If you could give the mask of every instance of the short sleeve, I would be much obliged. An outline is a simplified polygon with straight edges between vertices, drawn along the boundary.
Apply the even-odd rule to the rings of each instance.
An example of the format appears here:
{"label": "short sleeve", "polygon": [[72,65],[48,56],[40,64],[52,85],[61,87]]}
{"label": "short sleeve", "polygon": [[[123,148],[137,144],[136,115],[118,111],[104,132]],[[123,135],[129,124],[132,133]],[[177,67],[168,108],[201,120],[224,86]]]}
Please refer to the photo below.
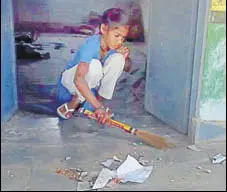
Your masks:
{"label": "short sleeve", "polygon": [[97,57],[97,54],[99,54],[98,43],[99,42],[95,40],[97,39],[88,39],[82,46],[80,49],[80,61],[78,62],[83,62],[90,63],[92,59]]}

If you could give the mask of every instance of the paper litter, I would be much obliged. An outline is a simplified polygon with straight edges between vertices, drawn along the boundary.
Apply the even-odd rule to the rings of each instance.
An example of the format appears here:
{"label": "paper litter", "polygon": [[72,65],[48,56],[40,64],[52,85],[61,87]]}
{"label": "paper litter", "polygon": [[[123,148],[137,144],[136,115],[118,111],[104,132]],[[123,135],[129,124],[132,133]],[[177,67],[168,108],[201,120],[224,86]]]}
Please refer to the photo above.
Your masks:
{"label": "paper litter", "polygon": [[143,183],[150,175],[153,169],[153,166],[149,166],[145,167],[140,164],[136,159],[129,155],[128,155],[126,159],[117,169],[118,170],[112,170],[112,171],[106,168],[103,168],[100,173],[97,179],[94,184],[93,189],[97,189],[105,187],[105,186],[108,182],[110,180],[114,178],[119,178],[122,183],[130,182]]}
{"label": "paper litter", "polygon": [[198,148],[194,145],[191,145],[187,146],[187,148],[197,152],[201,152],[202,150]]}
{"label": "paper litter", "polygon": [[224,162],[226,159],[226,157],[220,153],[216,155],[212,158],[212,163],[214,164],[218,164]]}
{"label": "paper litter", "polygon": [[103,166],[108,168],[113,162],[115,160],[111,159],[109,159],[101,163]]}

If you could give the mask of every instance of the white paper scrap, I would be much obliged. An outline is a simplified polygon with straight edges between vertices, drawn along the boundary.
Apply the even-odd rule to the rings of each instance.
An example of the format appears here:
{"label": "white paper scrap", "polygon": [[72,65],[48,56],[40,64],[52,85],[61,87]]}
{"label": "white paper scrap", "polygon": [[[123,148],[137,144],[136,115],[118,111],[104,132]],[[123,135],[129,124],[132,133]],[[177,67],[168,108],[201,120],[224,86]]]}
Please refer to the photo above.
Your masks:
{"label": "white paper scrap", "polygon": [[110,159],[106,160],[106,161],[101,163],[102,165],[108,168],[113,162],[115,160],[111,159]]}
{"label": "white paper scrap", "polygon": [[113,160],[120,162],[122,162],[121,158],[120,160],[115,154],[113,157]]}
{"label": "white paper scrap", "polygon": [[100,173],[93,186],[93,189],[97,189],[105,187],[105,186],[108,182],[110,179],[111,181],[111,179],[116,177],[116,172],[114,171],[112,171],[106,168],[103,168]]}
{"label": "white paper scrap", "polygon": [[212,160],[212,163],[215,164],[221,163],[226,160],[226,157],[220,153],[216,155],[215,155]]}
{"label": "white paper scrap", "polygon": [[117,176],[118,178],[122,178],[124,179],[120,181],[124,183],[129,181],[131,182],[134,182],[143,183],[150,175],[153,169],[153,166],[151,166],[145,167],[140,164],[136,159],[129,155],[128,155],[126,160],[118,167],[117,172]]}
{"label": "white paper scrap", "polygon": [[105,186],[108,182],[110,180],[114,178],[118,178],[122,180],[119,181],[123,183],[130,182],[132,182],[143,183],[150,175],[153,169],[153,166],[149,166],[145,167],[140,164],[136,159],[129,155],[128,155],[125,161],[119,166],[117,170],[113,171],[112,171],[107,168],[103,168],[100,173],[93,186],[93,189],[99,189],[105,187]]}
{"label": "white paper scrap", "polygon": [[197,152],[201,152],[202,150],[198,148],[194,145],[191,145],[187,146],[187,148]]}

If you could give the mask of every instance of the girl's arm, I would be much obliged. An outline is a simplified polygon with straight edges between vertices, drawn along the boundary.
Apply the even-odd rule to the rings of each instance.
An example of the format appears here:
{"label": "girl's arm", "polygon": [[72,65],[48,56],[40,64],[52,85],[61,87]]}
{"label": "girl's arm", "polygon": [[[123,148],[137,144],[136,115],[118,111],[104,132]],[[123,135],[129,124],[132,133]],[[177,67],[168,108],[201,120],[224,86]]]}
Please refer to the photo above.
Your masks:
{"label": "girl's arm", "polygon": [[85,99],[96,109],[101,107],[102,106],[103,106],[96,98],[92,93],[85,80],[85,77],[88,72],[89,68],[89,64],[84,62],[80,62],[78,65],[76,73],[74,78],[74,82],[76,86]]}
{"label": "girl's arm", "polygon": [[130,72],[131,68],[132,68],[130,56],[129,58],[130,51],[129,48],[124,45],[122,45],[117,51],[117,52],[122,54],[123,55],[125,59],[125,63],[124,70],[126,72]]}
{"label": "girl's arm", "polygon": [[76,73],[74,78],[74,82],[76,86],[85,99],[93,106],[95,110],[95,114],[98,119],[98,122],[103,124],[107,123],[110,119],[110,112],[106,111],[102,103],[96,99],[96,98],[92,93],[85,80],[85,77],[88,72],[89,68],[89,64],[84,62],[80,62],[78,65]]}

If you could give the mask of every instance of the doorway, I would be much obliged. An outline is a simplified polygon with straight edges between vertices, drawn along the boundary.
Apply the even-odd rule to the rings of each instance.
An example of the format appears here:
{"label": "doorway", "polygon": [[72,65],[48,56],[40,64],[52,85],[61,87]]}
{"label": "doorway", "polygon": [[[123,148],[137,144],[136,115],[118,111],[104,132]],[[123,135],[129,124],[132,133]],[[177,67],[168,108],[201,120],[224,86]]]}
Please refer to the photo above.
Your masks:
{"label": "doorway", "polygon": [[[114,97],[112,102],[107,102],[120,117],[132,117],[139,116],[145,119],[150,119],[147,126],[152,127],[168,127],[166,123],[179,132],[187,135],[189,131],[188,127],[196,111],[191,105],[195,106],[197,94],[197,85],[199,81],[199,74],[201,50],[195,46],[195,42],[201,42],[198,38],[198,24],[199,14],[204,14],[205,10],[198,14],[198,10],[201,9],[201,1],[197,0],[188,1],[183,3],[179,0],[172,0],[170,5],[163,0],[136,0],[137,4],[141,6],[145,31],[145,42],[127,42],[127,45],[131,48],[132,60],[134,68],[130,74],[124,74],[119,80]],[[51,58],[45,58],[38,60],[17,60],[18,89],[19,103],[22,102],[24,109],[42,111],[49,113],[53,113],[52,109],[48,105],[51,99],[55,97],[57,78],[71,59],[78,48],[90,34],[95,30],[84,25],[80,30],[84,33],[76,34],[72,33],[72,28],[65,26],[53,21],[67,19],[55,11],[51,12],[50,6],[60,9],[63,6],[53,1],[38,1],[20,0],[14,1],[15,21],[15,30],[20,29],[21,26],[26,26],[26,22],[31,21],[37,22],[34,28],[38,27],[43,32],[38,34],[38,38],[33,43],[38,46],[42,45],[43,50],[38,51],[42,54],[49,53]],[[116,1],[108,1],[108,6],[103,4],[99,11],[102,12],[109,6],[115,5]],[[29,15],[35,7],[42,7],[41,11],[29,18]],[[76,18],[84,22],[85,17],[84,12]],[[72,1],[80,6],[86,5],[86,2]],[[97,16],[93,11],[91,15],[93,19]],[[127,119],[128,123],[137,123],[132,120]],[[27,15],[23,15],[23,9],[27,10]],[[79,28],[73,28],[74,33]],[[65,7],[72,7],[68,3]],[[52,29],[52,33],[46,30]],[[68,34],[62,33],[66,30]],[[42,17],[38,17],[41,12]],[[73,23],[67,23],[68,26]]]}

